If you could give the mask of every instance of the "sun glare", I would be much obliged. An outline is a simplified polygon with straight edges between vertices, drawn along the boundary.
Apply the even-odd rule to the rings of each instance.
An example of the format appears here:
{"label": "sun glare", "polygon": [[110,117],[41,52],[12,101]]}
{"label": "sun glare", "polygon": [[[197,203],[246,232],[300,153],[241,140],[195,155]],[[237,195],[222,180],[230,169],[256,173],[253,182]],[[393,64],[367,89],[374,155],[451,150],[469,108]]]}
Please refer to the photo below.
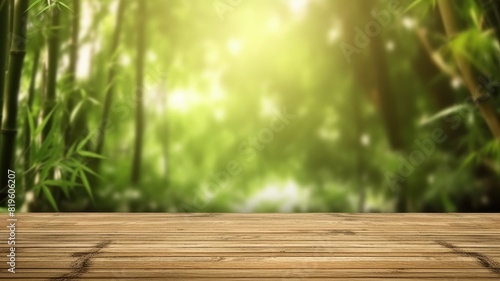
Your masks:
{"label": "sun glare", "polygon": [[306,0],[288,0],[288,5],[292,13],[293,13],[296,15],[300,15],[304,14],[309,3],[308,2],[310,1]]}
{"label": "sun glare", "polygon": [[234,55],[239,55],[241,51],[242,47],[242,44],[240,40],[233,38],[228,41],[227,46],[230,53]]}
{"label": "sun glare", "polygon": [[296,208],[303,209],[308,205],[310,196],[310,191],[300,187],[294,180],[290,180],[279,184],[271,183],[265,186],[258,192],[249,198],[242,207],[238,207],[236,211],[243,212],[252,212],[258,210],[259,207],[271,203],[275,203],[279,205],[279,212],[293,212]]}
{"label": "sun glare", "polygon": [[189,95],[187,91],[180,89],[176,89],[171,92],[168,99],[168,104],[169,108],[183,112],[187,111],[187,110],[189,106]]}

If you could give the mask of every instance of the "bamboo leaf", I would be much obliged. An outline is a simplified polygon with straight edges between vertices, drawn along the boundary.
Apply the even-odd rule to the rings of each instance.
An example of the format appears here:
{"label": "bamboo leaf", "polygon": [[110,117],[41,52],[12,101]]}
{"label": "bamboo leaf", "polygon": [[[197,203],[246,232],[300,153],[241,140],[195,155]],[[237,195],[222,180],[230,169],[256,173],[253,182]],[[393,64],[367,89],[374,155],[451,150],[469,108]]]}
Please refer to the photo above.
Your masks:
{"label": "bamboo leaf", "polygon": [[42,189],[44,193],[44,194],[47,198],[52,207],[57,211],[59,211],[55,200],[53,197],[51,192],[47,186],[43,185],[42,184]]}
{"label": "bamboo leaf", "polygon": [[76,117],[84,103],[84,100],[83,100],[79,102],[75,107],[71,113],[70,118],[70,123],[74,123],[74,121]]}
{"label": "bamboo leaf", "polygon": [[67,5],[61,1],[58,1],[57,4],[60,5],[74,13],[74,11]]}
{"label": "bamboo leaf", "polygon": [[76,152],[78,153],[78,154],[85,157],[96,158],[102,159],[106,159],[106,158],[98,154],[88,151],[85,151],[81,150]]}
{"label": "bamboo leaf", "polygon": [[95,176],[100,179],[101,179],[103,178],[94,171],[84,165],[81,165],[81,169],[82,169],[87,172]]}
{"label": "bamboo leaf", "polygon": [[419,123],[422,126],[424,126],[434,122],[446,116],[457,113],[468,108],[468,106],[464,104],[459,104],[446,108],[430,117],[425,119]]}
{"label": "bamboo leaf", "polygon": [[30,107],[27,107],[28,123],[30,131],[30,134],[33,135],[34,135],[35,129],[35,127],[32,114],[29,108]]}
{"label": "bamboo leaf", "polygon": [[78,151],[80,151],[90,139],[93,135],[94,134],[88,134],[85,139],[82,140],[78,145],[76,149]]}
{"label": "bamboo leaf", "polygon": [[76,184],[76,178],[79,172],[78,171],[80,170],[74,169],[72,173],[70,178],[70,182],[74,185]]}
{"label": "bamboo leaf", "polygon": [[28,7],[27,11],[30,10],[35,6],[41,3],[42,2],[44,1],[42,0],[36,0]]}
{"label": "bamboo leaf", "polygon": [[80,175],[80,179],[81,178],[85,188],[90,197],[91,197],[92,201],[94,200],[91,188],[87,178],[85,174],[81,168],[79,171]]}
{"label": "bamboo leaf", "polygon": [[59,180],[47,180],[43,182],[45,183],[44,184],[52,186],[64,186],[71,185],[73,184],[69,181]]}
{"label": "bamboo leaf", "polygon": [[465,160],[464,160],[459,169],[461,171],[465,169],[468,166],[474,161],[476,160],[477,156],[477,154],[473,152],[474,153],[470,153]]}
{"label": "bamboo leaf", "polygon": [[34,136],[38,136],[42,131],[45,126],[46,126],[54,112],[57,107],[56,105],[44,119],[40,125],[36,130],[34,134]]}
{"label": "bamboo leaf", "polygon": [[96,105],[100,105],[100,102],[97,100],[91,97],[86,98],[91,102],[95,104]]}
{"label": "bamboo leaf", "polygon": [[28,170],[24,171],[23,176],[30,172],[34,170],[37,166],[36,164],[35,164],[31,166]]}
{"label": "bamboo leaf", "polygon": [[404,14],[405,13],[410,10],[412,9],[423,2],[423,0],[417,0],[413,2],[404,10]]}
{"label": "bamboo leaf", "polygon": [[44,12],[49,9],[51,9],[51,6],[53,5],[49,5],[45,7],[41,10],[41,11],[36,14],[36,16],[38,16]]}
{"label": "bamboo leaf", "polygon": [[70,158],[74,151],[75,150],[76,142],[72,144],[68,150],[66,154],[66,158]]}

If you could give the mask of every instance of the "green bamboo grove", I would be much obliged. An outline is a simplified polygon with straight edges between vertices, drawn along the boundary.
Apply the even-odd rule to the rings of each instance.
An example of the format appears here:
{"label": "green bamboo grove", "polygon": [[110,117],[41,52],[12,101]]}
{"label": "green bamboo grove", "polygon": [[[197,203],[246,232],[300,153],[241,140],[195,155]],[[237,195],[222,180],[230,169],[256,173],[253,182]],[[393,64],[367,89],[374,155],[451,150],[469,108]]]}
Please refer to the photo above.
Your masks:
{"label": "green bamboo grove", "polygon": [[[456,211],[499,212],[500,179],[500,3],[494,0],[385,1],[381,0],[324,1],[290,0],[260,1],[146,0],[0,0],[0,155],[1,211],[8,205],[8,189],[16,188],[15,210],[39,212],[64,211],[265,212],[451,212]],[[8,171],[15,172],[15,184],[9,182]]]}
{"label": "green bamboo grove", "polygon": [[[12,34],[6,42],[10,42],[7,47],[10,47],[7,71],[8,75],[6,81],[1,85],[5,84],[5,90],[3,93],[3,102],[5,115],[1,129],[1,144],[2,158],[0,167],[2,172],[0,176],[2,191],[2,199],[6,198],[7,181],[8,181],[7,170],[15,170],[14,165],[14,155],[16,143],[17,130],[18,98],[20,89],[20,85],[26,51],[26,47],[27,39],[26,35],[27,27],[27,16],[26,12],[29,2],[28,0],[15,1],[13,9]],[[7,9],[8,1],[3,1],[2,9]]]}

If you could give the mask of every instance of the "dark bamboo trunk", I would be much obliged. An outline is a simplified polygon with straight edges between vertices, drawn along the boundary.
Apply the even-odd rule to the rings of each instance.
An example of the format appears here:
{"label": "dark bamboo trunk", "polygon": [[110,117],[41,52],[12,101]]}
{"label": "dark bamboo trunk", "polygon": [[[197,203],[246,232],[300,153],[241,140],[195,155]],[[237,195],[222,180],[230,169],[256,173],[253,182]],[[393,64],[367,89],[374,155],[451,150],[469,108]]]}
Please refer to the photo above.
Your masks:
{"label": "dark bamboo trunk", "polygon": [[134,155],[133,157],[131,182],[136,185],[140,180],[140,176],[142,152],[144,128],[143,98],[144,80],[144,71],[145,45],[145,35],[146,13],[146,1],[139,0],[137,12],[137,47],[136,84],[136,95],[135,138]]}
{"label": "dark bamboo trunk", "polygon": [[497,0],[479,0],[480,3],[484,9],[486,18],[486,23],[487,23],[489,27],[493,29],[498,40],[500,43],[500,2]]}
{"label": "dark bamboo trunk", "polygon": [[[428,94],[433,104],[435,113],[451,107],[456,104],[455,93],[449,82],[449,77],[445,75],[437,63],[432,58],[433,54],[435,50],[428,37],[426,29],[419,29],[416,33],[420,42],[417,54],[413,62],[414,68],[422,83],[428,84]],[[465,135],[466,131],[464,126],[457,126],[456,122],[451,122],[446,118],[439,123],[449,137],[446,143],[440,145],[441,149],[452,151],[458,155],[462,155],[466,152],[459,144],[461,136]],[[433,33],[444,34],[446,33],[443,26],[441,16],[438,10],[433,10],[429,15],[432,19],[429,28]],[[433,80],[433,84],[428,82]]]}
{"label": "dark bamboo trunk", "polygon": [[0,123],[3,115],[3,103],[6,80],[7,60],[7,51],[9,47],[8,45],[9,39],[8,41],[9,34],[8,36],[9,30],[9,9],[10,0],[0,0],[0,33],[2,37],[0,41]]}
{"label": "dark bamboo trunk", "polygon": [[[113,39],[110,48],[110,59],[111,59],[108,76],[108,86],[106,91],[101,120],[97,134],[96,146],[95,153],[102,154],[103,149],[105,140],[106,129],[110,122],[109,118],[110,114],[110,109],[113,101],[114,95],[114,88],[116,72],[116,52],[118,48],[122,31],[124,10],[125,10],[125,2],[127,2],[123,0],[119,1],[118,11]],[[101,160],[99,159],[95,159],[93,165],[94,171],[98,172]]]}
{"label": "dark bamboo trunk", "polygon": [[27,37],[26,39],[27,17],[26,11],[30,0],[17,0],[15,6],[13,34],[11,43],[9,64],[8,68],[9,74],[9,79],[7,83],[4,106],[5,116],[2,126],[2,137],[1,148],[2,154],[0,174],[2,195],[1,202],[5,202],[6,190],[8,178],[7,177],[7,172],[9,169],[15,171],[14,165],[17,128],[18,97],[20,88],[23,65],[26,49]]}
{"label": "dark bamboo trunk", "polygon": [[[49,33],[47,41],[47,75],[46,86],[44,96],[44,106],[43,115],[45,119],[54,108],[56,104],[57,78],[59,51],[59,40],[60,18],[60,12],[57,8],[53,7],[50,12],[51,21]],[[42,135],[42,141],[45,141],[52,128],[53,115],[52,115],[43,130]]]}
{"label": "dark bamboo trunk", "polygon": [[[28,116],[27,116],[24,123],[24,172],[25,170],[24,179],[24,189],[29,191],[33,187],[33,183],[34,175],[33,171],[27,173],[31,165],[30,151],[31,143],[31,134],[29,125]],[[32,108],[35,95],[36,87],[36,82],[40,57],[40,50],[37,50],[34,54],[33,61],[31,77],[26,105],[29,111],[33,112]]]}
{"label": "dark bamboo trunk", "polygon": [[[470,63],[463,56],[457,55],[455,59],[462,74],[464,80],[469,90],[472,99],[476,104],[483,118],[487,124],[491,132],[496,139],[500,139],[500,120],[497,115],[494,107],[491,101],[491,98],[485,95],[480,91],[481,87],[473,72],[473,69]],[[445,28],[448,37],[452,38],[459,33],[453,9],[453,5],[451,0],[439,0],[438,3]]]}
{"label": "dark bamboo trunk", "polygon": [[[72,27],[70,52],[68,73],[67,76],[67,83],[70,90],[68,99],[66,104],[65,115],[63,119],[64,124],[62,129],[65,137],[65,148],[67,149],[76,141],[75,137],[79,136],[74,132],[75,128],[70,122],[70,117],[76,103],[79,92],[76,86],[76,73],[78,57],[80,22],[80,0],[73,0],[73,12],[71,22]],[[78,118],[74,119],[77,120]]]}
{"label": "dark bamboo trunk", "polygon": [[[9,10],[9,34],[12,34],[14,31],[14,27],[15,9],[15,0],[8,0],[6,1],[10,1]],[[9,40],[10,42],[10,39]]]}
{"label": "dark bamboo trunk", "polygon": [[[350,65],[358,87],[352,90],[355,91],[351,96],[355,97],[352,102],[361,115],[362,109],[358,108],[360,100],[363,96],[370,98],[379,112],[387,137],[388,142],[391,149],[396,152],[403,152],[406,146],[401,129],[402,123],[399,121],[402,114],[398,110],[396,96],[392,88],[391,82],[384,44],[384,38],[383,33],[371,38],[370,44],[362,51],[367,53],[366,55],[362,53],[351,57],[352,61]],[[353,28],[367,22],[371,18],[369,14],[375,3],[360,1],[352,1],[353,9],[358,12],[359,18],[349,17],[343,29],[345,35],[346,41],[351,43],[353,36]],[[356,120],[357,131],[354,148],[359,150],[356,162],[356,169],[361,177],[365,170],[359,137],[363,129],[362,119]],[[394,187],[397,194],[398,200],[396,208],[397,212],[406,212],[407,202],[407,193],[404,187],[404,183],[399,183],[397,187]],[[358,209],[363,211],[366,192],[362,186],[363,181],[359,178],[357,183],[360,187],[360,193]]]}

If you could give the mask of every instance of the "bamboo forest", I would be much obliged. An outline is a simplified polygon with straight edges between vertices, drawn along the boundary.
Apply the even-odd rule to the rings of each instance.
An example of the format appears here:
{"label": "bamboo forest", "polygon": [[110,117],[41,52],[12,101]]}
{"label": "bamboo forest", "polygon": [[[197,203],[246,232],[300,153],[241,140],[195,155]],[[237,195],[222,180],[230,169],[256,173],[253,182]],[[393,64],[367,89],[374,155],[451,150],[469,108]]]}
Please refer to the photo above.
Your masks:
{"label": "bamboo forest", "polygon": [[13,208],[21,212],[356,212],[500,212],[500,1],[490,0],[143,0],[0,0],[0,80],[2,212]]}

